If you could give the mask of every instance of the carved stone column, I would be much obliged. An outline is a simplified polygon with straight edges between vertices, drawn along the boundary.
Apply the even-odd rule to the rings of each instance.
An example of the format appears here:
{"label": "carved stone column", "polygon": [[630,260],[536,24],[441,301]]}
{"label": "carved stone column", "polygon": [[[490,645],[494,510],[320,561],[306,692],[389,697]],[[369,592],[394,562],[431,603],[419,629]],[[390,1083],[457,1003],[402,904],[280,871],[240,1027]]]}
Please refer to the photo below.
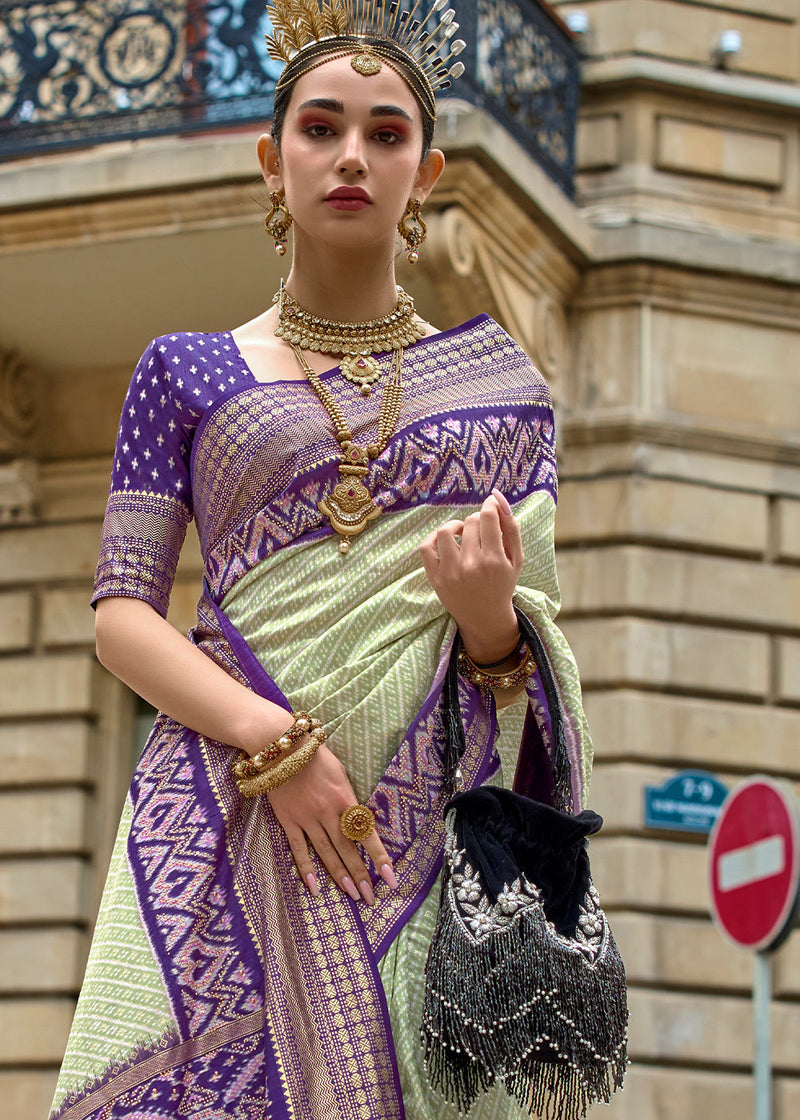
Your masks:
{"label": "carved stone column", "polygon": [[[427,216],[428,237],[423,249],[425,256],[425,282],[431,286],[430,301],[441,326],[450,326],[483,312],[490,314],[520,343],[549,382],[556,402],[564,405],[570,357],[569,338],[565,307],[577,281],[577,272],[531,217],[494,187],[485,172],[469,163],[458,181],[458,186],[450,191],[453,202]],[[402,282],[412,284],[417,280],[407,265],[402,270]]]}
{"label": "carved stone column", "polygon": [[40,412],[40,378],[16,351],[7,351],[0,348],[0,526],[29,523],[34,520],[38,486],[38,467],[33,457],[34,443]]}

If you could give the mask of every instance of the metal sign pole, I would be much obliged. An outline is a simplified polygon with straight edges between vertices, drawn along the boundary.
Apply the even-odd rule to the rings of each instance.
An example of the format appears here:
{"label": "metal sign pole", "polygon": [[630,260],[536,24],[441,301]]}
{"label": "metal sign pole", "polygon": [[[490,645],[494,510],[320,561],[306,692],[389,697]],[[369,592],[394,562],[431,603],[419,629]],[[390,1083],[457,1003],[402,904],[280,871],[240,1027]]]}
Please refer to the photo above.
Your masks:
{"label": "metal sign pole", "polygon": [[754,956],[754,978],[753,991],[754,1013],[754,1086],[755,1120],[772,1120],[771,1065],[771,960],[769,952],[756,952]]}

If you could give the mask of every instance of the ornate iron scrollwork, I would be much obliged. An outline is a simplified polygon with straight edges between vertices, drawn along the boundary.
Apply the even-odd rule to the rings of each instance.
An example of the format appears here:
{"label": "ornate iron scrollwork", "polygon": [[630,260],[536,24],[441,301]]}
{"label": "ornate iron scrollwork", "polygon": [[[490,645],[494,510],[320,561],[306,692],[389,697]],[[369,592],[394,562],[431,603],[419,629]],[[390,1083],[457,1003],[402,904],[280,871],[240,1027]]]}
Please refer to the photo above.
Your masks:
{"label": "ornate iron scrollwork", "polygon": [[[263,122],[271,116],[275,82],[282,67],[268,57],[263,36],[271,30],[263,0],[22,0],[0,0],[0,159],[41,150],[163,133],[184,132],[246,121]],[[452,0],[468,47],[462,58],[468,71],[452,92],[487,109],[530,151],[566,192],[571,192],[578,93],[578,53],[567,32],[545,7],[533,0]]]}
{"label": "ornate iron scrollwork", "polygon": [[275,80],[280,69],[268,58],[263,39],[270,28],[262,0],[231,0],[205,3],[195,0],[103,0],[35,0],[31,3],[0,1],[0,156],[20,155],[35,150],[195,129],[242,119],[264,120],[271,114]]}
{"label": "ornate iron scrollwork", "polygon": [[477,0],[475,68],[467,73],[480,101],[536,158],[567,194],[571,194],[574,171],[574,141],[578,107],[579,83],[579,54],[569,35],[542,6],[530,0]]}
{"label": "ornate iron scrollwork", "polygon": [[99,46],[99,64],[109,84],[125,89],[139,89],[163,80],[174,62],[178,48],[178,32],[176,26],[162,12],[152,9],[126,12],[118,16],[103,36]]}

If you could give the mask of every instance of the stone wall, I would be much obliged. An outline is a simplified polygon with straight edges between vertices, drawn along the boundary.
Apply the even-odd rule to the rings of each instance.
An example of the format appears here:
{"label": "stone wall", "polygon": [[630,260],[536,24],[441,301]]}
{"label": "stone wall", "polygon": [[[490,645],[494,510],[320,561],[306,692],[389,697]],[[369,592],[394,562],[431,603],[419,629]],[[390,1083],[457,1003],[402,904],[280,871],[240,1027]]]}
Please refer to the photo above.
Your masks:
{"label": "stone wall", "polygon": [[[33,512],[10,518],[21,505],[10,482],[5,491],[6,524],[0,527],[0,1098],[7,1115],[15,1120],[38,1120],[47,1115],[85,963],[89,939],[133,759],[132,731],[134,699],[128,690],[98,666],[94,657],[93,615],[88,603],[108,482],[107,456],[101,462],[77,461],[38,465],[33,492]],[[198,566],[190,542],[176,587],[171,620],[184,631],[191,623],[191,601],[196,597]],[[9,476],[21,473],[7,465],[0,470]]]}
{"label": "stone wall", "polygon": [[[754,771],[800,781],[797,651],[800,634],[800,568],[795,525],[800,509],[800,468],[654,443],[642,432],[628,439],[565,451],[558,522],[559,568],[564,604],[563,626],[581,667],[587,710],[597,750],[591,802],[605,817],[605,835],[593,844],[593,867],[625,960],[631,986],[631,1067],[627,1088],[609,1113],[627,1119],[679,1120],[706,1115],[745,1117],[751,1112],[752,1012],[749,997],[753,959],[724,941],[709,919],[706,846],[699,838],[643,828],[643,787],[660,784],[680,769],[707,769],[731,786]],[[776,955],[773,1021],[778,1120],[790,1120],[800,1107],[800,983],[800,941],[795,934]]]}
{"label": "stone wall", "polygon": [[[800,595],[800,167],[797,130],[800,4],[795,1],[715,3],[598,1],[557,6],[562,16],[580,6],[589,16],[578,154],[577,207],[594,232],[591,256],[570,309],[571,368],[562,435],[562,486],[557,529],[565,629],[578,657],[597,751],[591,802],[606,816],[606,835],[592,846],[597,881],[612,914],[631,980],[631,1068],[627,1088],[609,1112],[628,1120],[752,1115],[752,958],[725,942],[709,921],[706,845],[690,835],[644,829],[643,790],[686,768],[707,768],[731,786],[755,771],[798,783]],[[776,955],[772,1012],[776,1118],[788,1120],[800,1111],[800,943],[796,933]],[[720,68],[712,49],[725,29],[740,30],[743,50]]]}

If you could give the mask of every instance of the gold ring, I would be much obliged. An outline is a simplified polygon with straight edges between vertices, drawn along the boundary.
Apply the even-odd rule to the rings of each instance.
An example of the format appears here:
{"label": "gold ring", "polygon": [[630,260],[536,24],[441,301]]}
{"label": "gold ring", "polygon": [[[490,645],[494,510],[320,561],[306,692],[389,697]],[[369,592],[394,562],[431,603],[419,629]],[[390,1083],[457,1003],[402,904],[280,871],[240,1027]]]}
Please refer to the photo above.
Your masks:
{"label": "gold ring", "polygon": [[365,805],[357,804],[345,810],[340,816],[340,829],[344,837],[354,842],[362,842],[375,830],[375,817],[371,810]]}

